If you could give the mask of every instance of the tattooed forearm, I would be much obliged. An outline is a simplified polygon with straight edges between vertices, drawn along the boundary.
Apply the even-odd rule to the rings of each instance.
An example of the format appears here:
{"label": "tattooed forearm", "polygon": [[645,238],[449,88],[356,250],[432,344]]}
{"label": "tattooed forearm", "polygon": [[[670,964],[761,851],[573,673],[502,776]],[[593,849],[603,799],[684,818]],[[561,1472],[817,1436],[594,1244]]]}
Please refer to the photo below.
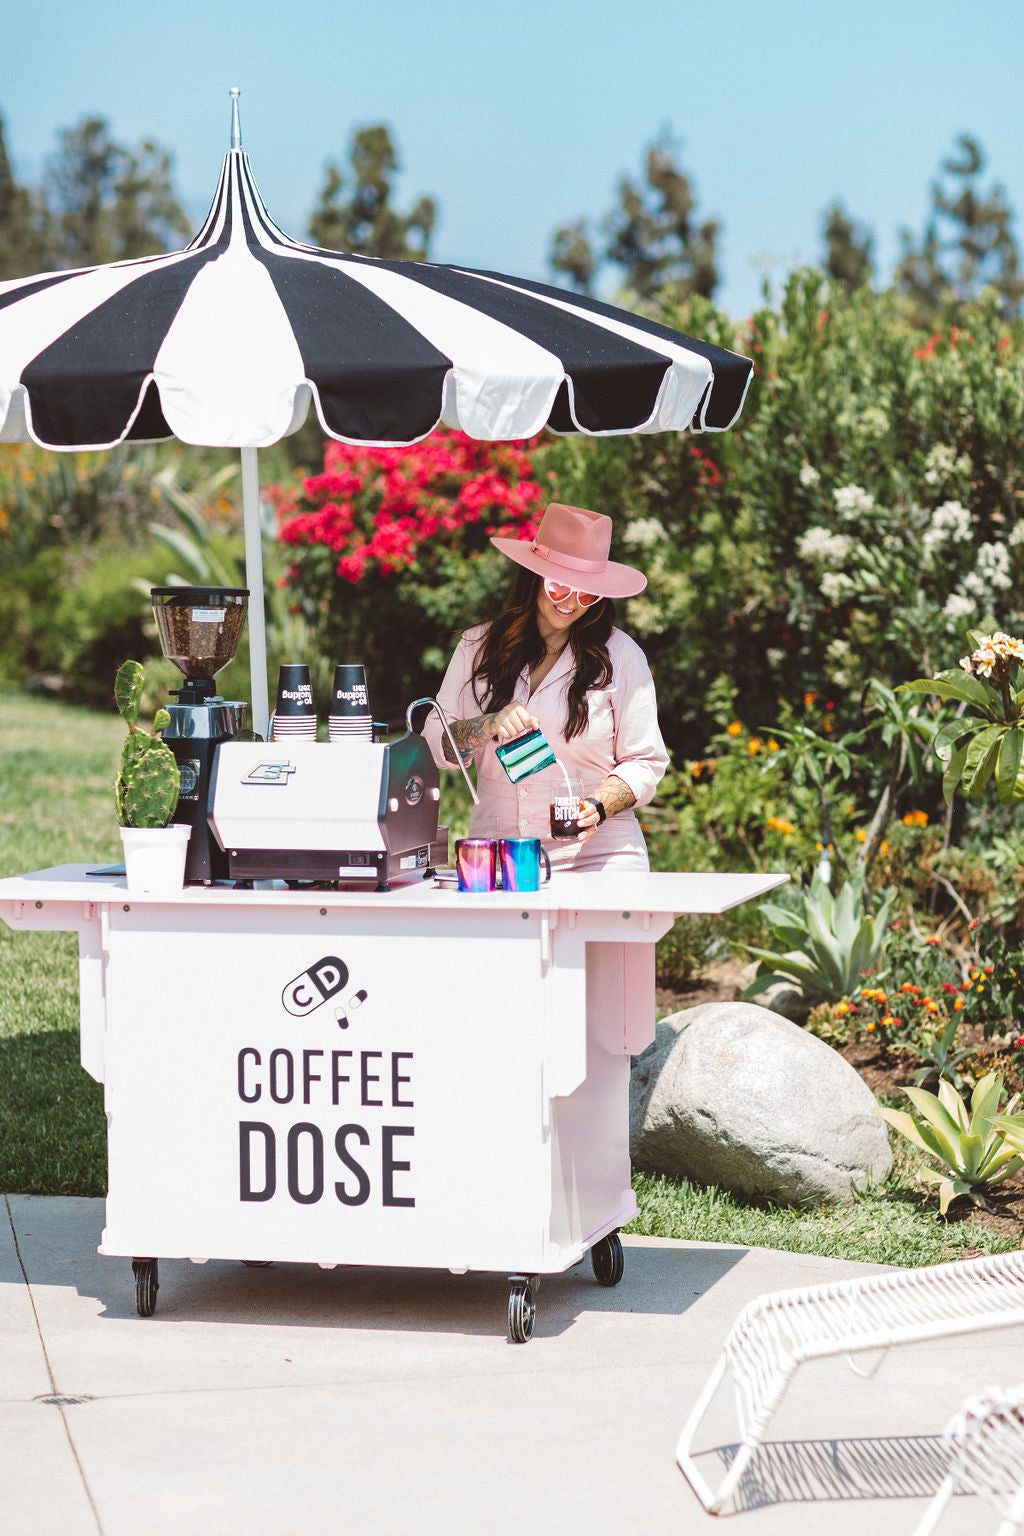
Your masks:
{"label": "tattooed forearm", "polygon": [[[454,721],[451,725],[452,734],[461,757],[465,760],[470,759],[478,749],[494,739],[496,713],[490,713],[470,719]],[[450,761],[454,761],[449,742],[445,736],[444,741],[445,756]]]}
{"label": "tattooed forearm", "polygon": [[625,781],[613,774],[608,776],[594,792],[592,798],[599,800],[609,818],[619,812],[628,808],[636,803],[636,797]]}

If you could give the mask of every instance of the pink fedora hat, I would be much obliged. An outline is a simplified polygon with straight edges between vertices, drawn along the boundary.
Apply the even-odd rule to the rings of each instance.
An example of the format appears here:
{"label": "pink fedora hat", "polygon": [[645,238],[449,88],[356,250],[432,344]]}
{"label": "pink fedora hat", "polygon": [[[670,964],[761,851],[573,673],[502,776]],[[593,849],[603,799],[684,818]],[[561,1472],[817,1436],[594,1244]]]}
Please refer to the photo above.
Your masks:
{"label": "pink fedora hat", "polygon": [[637,569],[608,559],[612,528],[611,517],[584,509],[551,502],[546,508],[533,541],[492,536],[491,543],[512,560],[544,578],[565,583],[576,589],[610,598],[621,598],[636,595],[647,586],[647,578]]}

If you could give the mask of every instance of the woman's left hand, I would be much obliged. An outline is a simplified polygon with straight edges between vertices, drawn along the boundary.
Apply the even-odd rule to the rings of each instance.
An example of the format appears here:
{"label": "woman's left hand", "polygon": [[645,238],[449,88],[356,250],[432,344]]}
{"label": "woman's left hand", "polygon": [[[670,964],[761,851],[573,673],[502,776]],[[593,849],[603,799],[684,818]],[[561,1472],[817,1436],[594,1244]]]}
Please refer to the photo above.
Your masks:
{"label": "woman's left hand", "polygon": [[586,842],[596,830],[602,819],[597,809],[589,798],[584,802],[584,810],[577,819],[577,825],[580,829],[577,835],[577,841]]}
{"label": "woman's left hand", "polygon": [[[584,842],[589,839],[604,820],[636,803],[635,795],[629,786],[615,774],[610,774],[590,797],[584,799],[584,810],[577,819],[579,841]],[[599,801],[604,813],[603,817],[594,802]]]}

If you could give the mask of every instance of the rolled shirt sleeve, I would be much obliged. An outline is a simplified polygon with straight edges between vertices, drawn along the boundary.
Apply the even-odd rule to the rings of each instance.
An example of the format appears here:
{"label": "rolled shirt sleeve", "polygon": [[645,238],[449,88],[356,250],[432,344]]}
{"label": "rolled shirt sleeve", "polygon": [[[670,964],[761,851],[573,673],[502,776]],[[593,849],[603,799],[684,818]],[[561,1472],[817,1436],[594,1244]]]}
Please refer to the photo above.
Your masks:
{"label": "rolled shirt sleeve", "polygon": [[[470,681],[474,656],[486,626],[478,625],[463,634],[450,661],[436,698],[450,723],[463,719],[474,718],[483,712],[481,706],[475,701]],[[439,768],[456,768],[456,764],[445,755],[444,747],[446,738],[437,711],[431,710],[428,714],[422,733]]]}
{"label": "rolled shirt sleeve", "polygon": [[615,630],[610,648],[614,671],[614,695],[612,703],[615,724],[614,735],[614,762],[608,770],[627,784],[640,807],[652,801],[669,760],[658,721],[655,687],[649,664],[640,647],[627,636]]}

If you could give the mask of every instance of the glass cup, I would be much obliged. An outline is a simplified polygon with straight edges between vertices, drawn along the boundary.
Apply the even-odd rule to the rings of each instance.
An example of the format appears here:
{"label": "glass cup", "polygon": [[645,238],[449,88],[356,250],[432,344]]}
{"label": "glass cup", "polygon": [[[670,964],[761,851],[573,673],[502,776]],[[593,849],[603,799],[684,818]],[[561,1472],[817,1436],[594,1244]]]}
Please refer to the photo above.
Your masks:
{"label": "glass cup", "polygon": [[550,807],[550,830],[552,839],[562,840],[576,837],[579,832],[578,819],[585,811],[582,779],[560,775],[553,779]]}

